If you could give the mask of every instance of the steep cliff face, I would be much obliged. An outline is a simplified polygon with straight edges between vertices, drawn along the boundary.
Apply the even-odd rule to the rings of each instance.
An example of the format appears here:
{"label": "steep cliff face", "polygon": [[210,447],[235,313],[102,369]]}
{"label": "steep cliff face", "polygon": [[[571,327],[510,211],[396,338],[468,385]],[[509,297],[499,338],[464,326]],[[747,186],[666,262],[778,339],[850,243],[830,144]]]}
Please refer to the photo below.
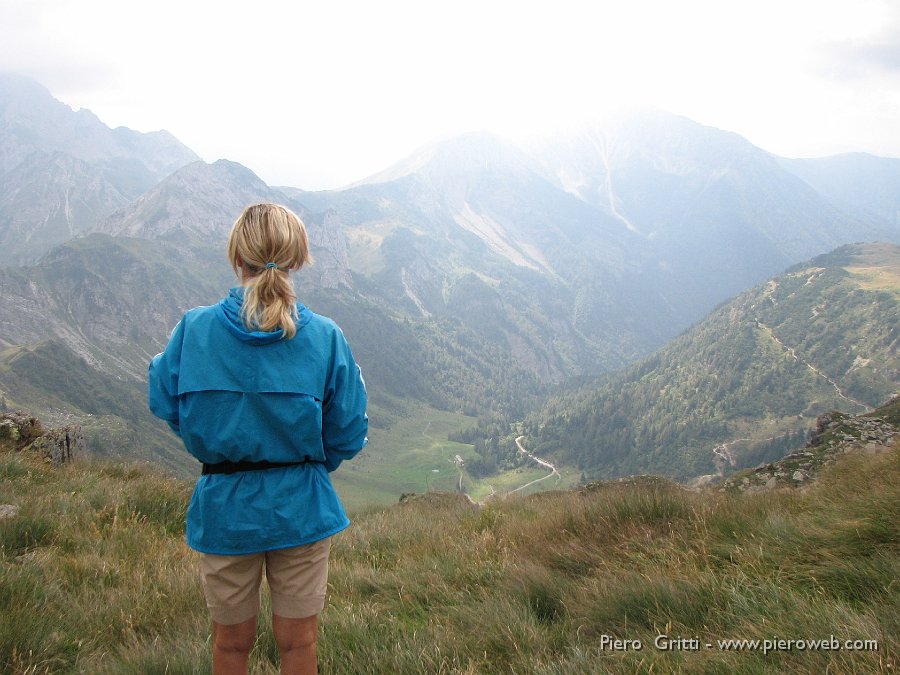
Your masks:
{"label": "steep cliff face", "polygon": [[129,199],[106,178],[103,170],[89,163],[61,152],[48,153],[36,151],[25,158],[15,169],[15,179],[8,177],[0,185],[0,255],[5,260],[28,261],[40,253],[82,234],[100,218],[129,203]]}
{"label": "steep cliff face", "polygon": [[[329,211],[316,216],[300,213],[307,227],[311,248],[314,252],[314,266],[319,285],[325,289],[335,289],[341,287],[350,287],[352,283],[348,244],[340,217],[335,211]],[[304,276],[308,275],[306,270]]]}

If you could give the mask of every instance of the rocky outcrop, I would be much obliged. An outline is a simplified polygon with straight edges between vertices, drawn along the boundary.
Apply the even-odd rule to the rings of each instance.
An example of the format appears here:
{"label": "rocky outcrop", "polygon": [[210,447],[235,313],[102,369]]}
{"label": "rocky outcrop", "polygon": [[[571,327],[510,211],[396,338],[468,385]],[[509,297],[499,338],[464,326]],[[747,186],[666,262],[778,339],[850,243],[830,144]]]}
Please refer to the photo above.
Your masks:
{"label": "rocky outcrop", "polygon": [[85,443],[84,432],[80,426],[72,425],[45,431],[37,419],[21,411],[13,411],[0,415],[0,450],[20,452],[36,455],[48,463],[57,466],[72,462],[84,453]]}
{"label": "rocky outcrop", "polygon": [[39,420],[22,411],[11,411],[0,414],[0,450],[20,450],[44,433]]}
{"label": "rocky outcrop", "polygon": [[[310,243],[310,247],[315,257],[315,262],[319,269],[313,268],[319,277],[318,282],[323,288],[333,289],[341,286],[350,287],[352,283],[349,259],[349,248],[347,239],[342,230],[343,226],[340,218],[335,210],[331,209],[323,214],[318,219],[307,215],[302,216],[307,227]],[[304,274],[309,272],[305,269]]]}
{"label": "rocky outcrop", "polygon": [[36,439],[22,451],[36,453],[47,462],[55,466],[71,462],[83,453],[85,444],[84,432],[79,425],[71,425],[62,428],[52,429]]}
{"label": "rocky outcrop", "polygon": [[895,397],[891,402],[870,413],[854,416],[836,411],[829,412],[819,417],[807,443],[803,448],[789,454],[776,462],[761,465],[753,469],[736,474],[721,484],[719,491],[755,492],[787,487],[798,487],[815,482],[822,468],[834,463],[840,456],[856,452],[871,454],[886,452],[900,440],[900,397]]}

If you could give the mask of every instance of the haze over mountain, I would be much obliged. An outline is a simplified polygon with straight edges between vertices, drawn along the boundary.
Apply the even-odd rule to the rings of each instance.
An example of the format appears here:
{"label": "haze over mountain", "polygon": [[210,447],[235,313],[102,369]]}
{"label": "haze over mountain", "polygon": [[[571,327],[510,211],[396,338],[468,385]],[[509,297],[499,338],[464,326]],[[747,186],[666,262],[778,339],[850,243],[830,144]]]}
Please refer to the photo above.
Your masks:
{"label": "haze over mountain", "polygon": [[737,135],[656,110],[644,110],[599,126],[587,127],[536,145],[531,152],[546,176],[567,191],[612,214],[625,227],[648,240],[652,263],[668,272],[666,300],[678,308],[678,315],[699,318],[715,303],[791,265],[850,241],[899,240],[900,228],[877,225],[840,211],[820,194],[779,165],[777,159]]}
{"label": "haze over mountain", "polygon": [[[662,346],[725,299],[795,263],[858,239],[900,240],[900,225],[886,217],[866,215],[864,190],[825,194],[787,170],[792,166],[734,135],[659,112],[647,112],[607,128],[593,128],[539,145],[520,147],[487,132],[438,141],[403,162],[345,189],[321,192],[268,186],[246,167],[223,160],[207,165],[169,136],[108,129],[87,111],[75,113],[36,86],[16,79],[4,84],[0,140],[7,162],[0,199],[0,235],[7,263],[45,256],[32,265],[0,269],[0,389],[10,404],[27,405],[43,416],[76,416],[102,448],[138,452],[149,414],[121,404],[142,399],[146,363],[185,308],[214,302],[233,281],[223,255],[229,225],[247,203],[262,200],[283,202],[301,214],[309,229],[315,264],[298,276],[299,297],[314,310],[332,316],[343,327],[366,374],[378,415],[386,426],[408,400],[447,410],[520,420],[556,383],[618,369]],[[42,377],[54,357],[96,380],[90,388],[125,387],[116,402],[82,399],[74,388],[62,396],[57,379]],[[161,427],[154,449],[178,469],[177,444]],[[38,370],[27,388],[20,388],[26,354]],[[887,179],[879,213],[889,211],[893,192]],[[836,184],[843,165],[834,165],[830,180]],[[884,160],[887,176],[900,160]],[[57,153],[47,166],[41,153]]]}
{"label": "haze over mountain", "polygon": [[849,153],[830,157],[805,159],[779,159],[780,163],[789,171],[796,174],[838,207],[864,220],[874,223],[885,238],[896,238],[896,233],[900,225],[900,192],[897,187],[900,183],[900,160],[889,158],[879,157],[864,153]]}
{"label": "haze over mountain", "polygon": [[635,317],[645,306],[659,306],[658,293],[630,257],[643,244],[602,212],[550,185],[526,163],[523,154],[501,139],[483,132],[442,141],[423,151],[419,156],[361,184],[338,192],[307,193],[299,197],[310,209],[334,212],[350,241],[350,264],[360,288],[416,317],[449,317],[505,345],[542,376],[555,380],[583,367],[615,367],[653,343],[653,332],[627,328],[624,321],[613,328],[608,316]]}
{"label": "haze over mountain", "polygon": [[[577,318],[589,336],[610,322],[634,327],[633,339],[639,351],[657,347],[725,298],[800,261],[850,241],[900,241],[900,222],[861,216],[868,194],[850,195],[841,202],[819,192],[785,168],[779,160],[738,136],[657,111],[645,111],[603,127],[588,127],[521,150],[491,134],[472,134],[435,143],[404,161],[345,190],[302,195],[305,202],[340,212],[362,261],[377,255],[383,236],[405,223],[414,222],[420,235],[446,238],[448,232],[465,231],[480,239],[488,253],[527,272],[543,273],[569,285],[569,297],[578,296]],[[897,184],[885,181],[885,195],[898,194]],[[900,170],[900,160],[884,159],[884,166]]]}

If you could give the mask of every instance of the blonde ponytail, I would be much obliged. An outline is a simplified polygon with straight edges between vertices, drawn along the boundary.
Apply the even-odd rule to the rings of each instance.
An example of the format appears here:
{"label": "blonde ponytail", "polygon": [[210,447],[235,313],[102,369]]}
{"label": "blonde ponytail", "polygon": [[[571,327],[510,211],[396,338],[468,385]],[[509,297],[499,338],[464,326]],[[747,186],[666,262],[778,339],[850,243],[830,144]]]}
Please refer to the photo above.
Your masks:
{"label": "blonde ponytail", "polygon": [[248,206],[233,225],[228,241],[227,254],[232,267],[245,287],[242,314],[248,328],[269,331],[282,328],[285,338],[290,339],[296,334],[295,321],[297,317],[296,296],[288,274],[313,261],[309,252],[306,229],[299,217],[284,206],[268,203]]}

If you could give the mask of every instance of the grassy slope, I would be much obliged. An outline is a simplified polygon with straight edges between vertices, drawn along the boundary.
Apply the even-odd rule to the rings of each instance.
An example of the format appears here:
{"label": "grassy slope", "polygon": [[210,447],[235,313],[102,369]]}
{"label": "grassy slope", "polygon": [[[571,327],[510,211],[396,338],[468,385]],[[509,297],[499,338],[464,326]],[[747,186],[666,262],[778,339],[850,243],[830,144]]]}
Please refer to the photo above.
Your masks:
{"label": "grassy slope", "polygon": [[[623,672],[891,672],[896,666],[900,618],[900,445],[878,456],[847,455],[810,490],[739,496],[688,491],[660,479],[611,483],[591,489],[500,500],[478,509],[456,495],[428,495],[391,508],[358,515],[352,528],[338,537],[333,550],[329,603],[321,621],[320,656],[324,672],[567,673]],[[115,673],[207,672],[209,654],[207,620],[193,553],[183,544],[183,517],[190,484],[99,460],[55,470],[20,455],[0,454],[0,502],[20,505],[19,516],[0,520],[0,671],[16,673],[66,672]],[[721,638],[845,638],[878,640],[878,651],[725,651],[718,649],[659,651],[652,646],[658,633],[713,642]],[[264,620],[253,656],[253,673],[277,673],[275,648]],[[642,651],[602,650],[604,636],[643,641]]]}
{"label": "grassy slope", "polygon": [[5,391],[4,398],[11,409],[25,409],[46,422],[48,427],[78,424],[84,429],[88,447],[92,453],[124,459],[148,459],[176,475],[189,476],[197,464],[183,452],[180,442],[169,430],[167,426],[153,417],[146,405],[146,384],[124,379],[96,370],[59,341],[48,340],[37,344],[11,347],[0,351],[0,391]]}

